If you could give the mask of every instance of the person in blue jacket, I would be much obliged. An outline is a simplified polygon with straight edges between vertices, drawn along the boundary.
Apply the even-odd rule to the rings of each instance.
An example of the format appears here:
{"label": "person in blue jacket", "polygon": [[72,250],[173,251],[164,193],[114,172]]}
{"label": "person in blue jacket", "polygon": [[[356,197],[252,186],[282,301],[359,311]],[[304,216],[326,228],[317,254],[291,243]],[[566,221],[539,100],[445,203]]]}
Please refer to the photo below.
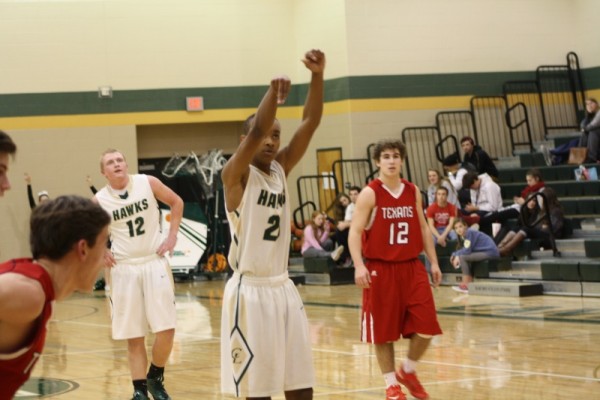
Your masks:
{"label": "person in blue jacket", "polygon": [[484,233],[469,228],[463,219],[457,218],[454,223],[454,229],[459,239],[458,244],[458,248],[451,256],[450,262],[456,269],[461,268],[462,274],[462,281],[460,285],[451,287],[456,291],[463,293],[468,293],[468,283],[473,282],[472,272],[470,263],[473,262],[496,258],[500,256],[497,246],[491,237]]}

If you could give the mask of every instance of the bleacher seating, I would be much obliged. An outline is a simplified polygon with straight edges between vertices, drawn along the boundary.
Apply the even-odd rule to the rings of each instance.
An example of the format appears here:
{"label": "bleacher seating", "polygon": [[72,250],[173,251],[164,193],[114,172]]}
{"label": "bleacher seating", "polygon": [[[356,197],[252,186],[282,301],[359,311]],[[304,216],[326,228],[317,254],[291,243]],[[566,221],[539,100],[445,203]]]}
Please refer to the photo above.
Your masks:
{"label": "bleacher seating", "polygon": [[[513,197],[519,194],[525,185],[525,174],[531,167],[539,169],[547,186],[554,189],[564,209],[565,214],[568,218],[576,220],[576,226],[578,221],[586,219],[600,218],[600,181],[576,181],[574,172],[577,166],[564,164],[555,166],[547,166],[543,160],[540,153],[520,154],[521,167],[504,168],[500,170],[499,178],[504,204],[509,206],[513,201]],[[586,164],[585,168],[600,168],[599,165]]]}
{"label": "bleacher seating", "polygon": [[[578,166],[570,165],[547,166],[540,153],[531,153],[518,156],[520,167],[499,168],[499,182],[502,191],[503,201],[506,205],[511,204],[514,196],[519,195],[526,184],[525,179],[526,172],[533,167],[540,169],[547,186],[555,190],[564,209],[570,234],[568,238],[556,240],[558,255],[556,257],[551,250],[540,249],[538,240],[525,239],[515,250],[513,258],[485,261],[473,265],[476,281],[497,282],[502,286],[509,282],[519,282],[542,283],[545,294],[556,294],[586,296],[600,296],[600,181],[575,181],[574,169]],[[440,266],[445,274],[443,284],[456,284],[460,278],[460,271],[453,270],[446,259],[448,250],[437,248],[440,255]]]}
{"label": "bleacher seating", "polygon": [[[502,94],[496,93],[489,96],[473,96],[467,110],[440,111],[435,117],[435,125],[403,128],[401,136],[407,147],[407,156],[403,173],[405,177],[423,189],[428,186],[426,165],[442,170],[441,161],[446,156],[459,151],[458,138],[467,135],[473,137],[498,163],[500,174],[499,178],[504,204],[509,205],[525,186],[526,171],[533,167],[540,169],[546,185],[554,189],[565,211],[568,239],[557,240],[557,248],[561,256],[552,250],[540,251],[539,241],[526,239],[514,250],[515,262],[512,258],[474,263],[475,277],[481,279],[522,282],[543,282],[544,293],[550,293],[600,296],[600,185],[599,181],[579,182],[575,181],[574,165],[547,166],[543,154],[535,151],[542,144],[550,148],[569,142],[579,135],[578,127],[585,110],[585,94],[577,54],[568,52],[565,65],[541,66],[535,70],[535,80],[505,82],[502,86]],[[449,263],[450,252],[456,247],[454,243],[444,248],[436,247],[445,285],[460,282],[460,271],[455,270]],[[306,204],[301,195],[300,204]],[[319,196],[312,194],[314,202]],[[573,245],[581,250],[573,251]],[[505,286],[496,293],[504,292]],[[516,225],[515,220],[507,223]],[[523,292],[521,288],[514,293]]]}

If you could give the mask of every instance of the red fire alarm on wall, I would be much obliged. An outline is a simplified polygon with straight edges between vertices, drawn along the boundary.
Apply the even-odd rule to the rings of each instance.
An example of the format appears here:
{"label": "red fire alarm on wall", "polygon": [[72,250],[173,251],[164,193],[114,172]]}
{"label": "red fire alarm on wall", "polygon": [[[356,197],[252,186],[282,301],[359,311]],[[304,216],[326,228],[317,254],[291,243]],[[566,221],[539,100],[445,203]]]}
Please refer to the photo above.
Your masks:
{"label": "red fire alarm on wall", "polygon": [[204,110],[203,97],[199,97],[198,96],[194,97],[186,97],[186,110],[189,111],[200,111]]}

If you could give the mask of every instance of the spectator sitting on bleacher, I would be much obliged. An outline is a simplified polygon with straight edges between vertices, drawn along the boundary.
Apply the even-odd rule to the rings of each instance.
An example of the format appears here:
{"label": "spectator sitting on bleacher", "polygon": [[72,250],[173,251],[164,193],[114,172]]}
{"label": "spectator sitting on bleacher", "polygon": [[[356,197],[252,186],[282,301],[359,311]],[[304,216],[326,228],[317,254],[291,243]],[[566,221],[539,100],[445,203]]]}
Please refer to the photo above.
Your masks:
{"label": "spectator sitting on bleacher", "polygon": [[463,189],[462,180],[466,173],[472,171],[476,171],[475,167],[470,164],[461,164],[458,153],[453,153],[442,161],[444,170],[447,172],[449,181],[452,185],[457,193],[460,208],[464,208],[464,206],[470,202],[470,191],[467,187]]}
{"label": "spectator sitting on bleacher", "polygon": [[552,149],[548,149],[545,145],[540,145],[540,151],[543,153],[545,161],[548,166],[562,164],[568,161],[571,147],[586,147],[587,153],[585,163],[595,163],[599,162],[600,150],[600,119],[599,106],[597,100],[589,97],[586,101],[586,115],[580,124],[581,130],[581,134],[579,138],[575,138]]}
{"label": "spectator sitting on bleacher", "polygon": [[351,265],[351,259],[348,246],[348,235],[355,206],[356,201],[361,190],[361,188],[357,186],[353,186],[348,189],[350,203],[346,206],[343,220],[337,221],[334,237],[336,242],[339,246],[343,246],[344,249],[340,257],[346,267]]}
{"label": "spectator sitting on bleacher", "polygon": [[[544,208],[549,211],[545,214],[536,197],[533,197],[528,201],[525,209],[521,210],[520,219],[520,227],[515,231],[510,231],[498,245],[499,252],[503,256],[511,255],[513,251],[525,238],[540,239],[540,246],[546,249],[552,249],[551,234],[557,239],[564,237],[565,220],[562,208],[559,202],[555,191],[551,188],[547,187],[543,192],[546,197],[547,204]],[[541,223],[533,224],[541,219]],[[550,224],[552,228],[550,231]]]}
{"label": "spectator sitting on bleacher", "polygon": [[460,285],[451,287],[454,290],[463,293],[468,293],[468,284],[473,281],[473,272],[470,263],[480,261],[492,259],[499,257],[498,249],[490,236],[478,231],[468,228],[464,220],[457,218],[454,223],[454,228],[458,237],[458,246],[456,251],[452,253],[450,261],[455,269],[461,268],[462,276],[462,280]]}
{"label": "spectator sitting on bleacher", "polygon": [[498,170],[490,157],[480,146],[475,144],[474,140],[469,136],[464,136],[460,142],[464,154],[463,163],[466,164],[468,163],[474,165],[479,174],[487,174],[497,180],[498,176]]}
{"label": "spectator sitting on bleacher", "polygon": [[329,238],[330,231],[330,227],[325,215],[326,214],[320,211],[314,211],[312,214],[310,223],[304,228],[303,243],[301,250],[302,256],[306,258],[323,257],[331,257],[334,261],[338,261],[344,249],[344,246],[339,246],[334,249],[334,242]]}
{"label": "spectator sitting on bleacher", "polygon": [[507,233],[508,231],[504,224],[507,220],[520,218],[519,217],[520,210],[526,199],[531,193],[540,192],[545,189],[545,183],[538,168],[533,168],[527,171],[526,176],[527,185],[521,192],[519,196],[514,196],[512,205],[499,209],[498,211],[487,214],[480,218],[480,225],[486,226],[494,222],[503,224],[501,231],[494,238],[496,242],[500,241]]}
{"label": "spectator sitting on bleacher", "polygon": [[471,201],[461,211],[462,215],[473,217],[479,217],[479,221],[480,229],[491,236],[491,225],[492,221],[486,220],[481,221],[481,217],[499,210],[502,206],[502,200],[500,187],[492,179],[488,174],[483,174],[479,175],[475,172],[469,172],[463,176],[463,188],[470,188]]}
{"label": "spectator sitting on bleacher", "polygon": [[349,195],[341,191],[337,196],[333,204],[333,218],[335,221],[339,221],[343,220],[345,216],[345,212],[346,208],[350,205],[351,201]]}
{"label": "spectator sitting on bleacher", "polygon": [[437,188],[435,195],[435,201],[430,204],[426,211],[427,222],[432,233],[435,244],[445,247],[447,239],[452,240],[456,240],[456,234],[453,230],[454,221],[457,216],[457,208],[447,200],[448,196],[448,189],[443,186]]}
{"label": "spectator sitting on bleacher", "polygon": [[427,190],[427,201],[428,207],[436,202],[437,190],[438,188],[443,187],[447,189],[447,202],[455,206],[456,207],[460,208],[460,204],[458,200],[457,192],[453,185],[448,178],[442,176],[438,170],[431,168],[428,171],[428,180],[430,184]]}
{"label": "spectator sitting on bleacher", "polygon": [[582,133],[579,142],[578,147],[587,147],[587,157],[585,161],[587,163],[597,163],[600,149],[600,115],[598,101],[593,98],[588,98],[586,101],[586,115],[580,124]]}

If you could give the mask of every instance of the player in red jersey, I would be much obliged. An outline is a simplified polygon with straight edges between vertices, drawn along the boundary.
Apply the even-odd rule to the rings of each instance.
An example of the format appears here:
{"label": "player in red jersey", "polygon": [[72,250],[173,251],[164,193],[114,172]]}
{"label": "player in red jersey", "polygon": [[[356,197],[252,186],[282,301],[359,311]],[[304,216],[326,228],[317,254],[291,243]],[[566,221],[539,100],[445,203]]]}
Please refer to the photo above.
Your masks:
{"label": "player in red jersey", "polygon": [[[432,337],[442,333],[437,317],[428,275],[424,266],[417,257],[424,250],[430,263],[433,283],[436,287],[442,279],[434,247],[433,240],[423,213],[422,198],[419,190],[416,186],[400,177],[401,170],[406,152],[405,144],[396,140],[385,140],[377,143],[374,149],[373,158],[379,168],[379,177],[362,190],[357,200],[349,236],[349,245],[355,268],[355,284],[363,289],[363,301],[361,321],[361,341],[375,344],[376,356],[386,384],[386,400],[404,400],[405,396],[398,383],[405,385],[413,397],[426,400],[429,396],[418,380],[415,371],[416,364],[428,347]],[[399,369],[395,371],[394,344],[401,337],[410,338],[407,358]]]}
{"label": "player in red jersey", "polygon": [[49,320],[51,316],[53,302],[67,297],[75,291],[91,291],[98,272],[103,266],[110,218],[102,208],[88,199],[76,196],[62,196],[42,203],[33,211],[30,222],[30,242],[33,259],[24,258],[11,260],[0,264],[0,400],[12,399],[19,388],[28,378],[43,349]]}

